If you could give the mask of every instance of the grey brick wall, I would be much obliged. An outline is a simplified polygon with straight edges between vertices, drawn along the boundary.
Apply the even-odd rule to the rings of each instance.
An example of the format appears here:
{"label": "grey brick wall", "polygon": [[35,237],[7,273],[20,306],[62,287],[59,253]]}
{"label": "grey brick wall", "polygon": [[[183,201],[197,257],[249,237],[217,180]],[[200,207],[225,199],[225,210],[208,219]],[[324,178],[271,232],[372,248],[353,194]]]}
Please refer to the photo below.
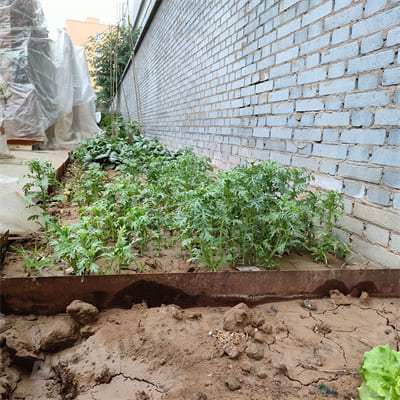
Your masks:
{"label": "grey brick wall", "polygon": [[[249,160],[275,160],[285,165],[306,167],[316,176],[315,185],[324,189],[334,189],[344,194],[346,211],[345,225],[349,230],[348,240],[360,257],[372,266],[400,267],[400,64],[400,0],[163,0],[137,50],[136,65],[140,88],[143,120],[146,135],[157,137],[171,148],[193,147],[197,153],[211,158],[215,166],[226,169]],[[137,119],[132,70],[128,70],[120,87],[116,105],[126,118]]]}

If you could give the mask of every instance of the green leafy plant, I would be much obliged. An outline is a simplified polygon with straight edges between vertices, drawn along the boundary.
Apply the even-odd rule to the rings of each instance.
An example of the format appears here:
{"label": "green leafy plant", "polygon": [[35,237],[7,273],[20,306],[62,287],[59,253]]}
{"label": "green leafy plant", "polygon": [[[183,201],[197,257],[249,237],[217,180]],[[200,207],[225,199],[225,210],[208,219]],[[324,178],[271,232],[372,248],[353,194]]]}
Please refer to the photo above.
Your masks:
{"label": "green leafy plant", "polygon": [[359,371],[363,379],[362,386],[358,389],[361,400],[400,400],[400,352],[392,350],[389,344],[382,346],[378,346],[369,351],[364,354],[364,360]]}
{"label": "green leafy plant", "polygon": [[[26,179],[29,181],[24,184],[22,189],[24,194],[27,199],[32,201],[35,197],[39,200],[38,204],[42,211],[42,216],[47,214],[48,209],[55,203],[63,199],[63,195],[52,195],[51,193],[59,188],[61,184],[57,179],[57,172],[50,162],[38,159],[34,159],[26,162],[30,173],[23,175],[22,179]],[[36,220],[39,224],[40,215],[33,215],[28,218],[28,220]],[[42,227],[45,229],[46,241],[48,238],[48,225],[46,221]],[[32,207],[35,205],[33,202],[26,207]],[[33,191],[32,189],[37,189]]]}
{"label": "green leafy plant", "polygon": [[23,267],[25,271],[30,275],[33,269],[37,270],[41,276],[43,275],[42,271],[42,267],[52,265],[52,259],[48,257],[44,257],[43,255],[39,254],[37,244],[35,242],[35,246],[33,251],[26,250],[23,248],[18,248],[14,246],[10,247],[19,254],[24,257],[24,262]]}

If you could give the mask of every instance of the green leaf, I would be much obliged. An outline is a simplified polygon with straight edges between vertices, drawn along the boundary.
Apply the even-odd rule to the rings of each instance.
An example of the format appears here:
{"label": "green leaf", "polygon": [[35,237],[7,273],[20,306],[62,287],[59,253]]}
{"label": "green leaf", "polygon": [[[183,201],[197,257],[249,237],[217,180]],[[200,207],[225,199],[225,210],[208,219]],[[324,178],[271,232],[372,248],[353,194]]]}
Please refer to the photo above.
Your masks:
{"label": "green leaf", "polygon": [[400,353],[391,349],[389,344],[382,346],[378,346],[364,354],[364,360],[359,371],[363,378],[363,384],[359,389],[360,396],[361,400],[379,399],[382,400],[400,400]]}

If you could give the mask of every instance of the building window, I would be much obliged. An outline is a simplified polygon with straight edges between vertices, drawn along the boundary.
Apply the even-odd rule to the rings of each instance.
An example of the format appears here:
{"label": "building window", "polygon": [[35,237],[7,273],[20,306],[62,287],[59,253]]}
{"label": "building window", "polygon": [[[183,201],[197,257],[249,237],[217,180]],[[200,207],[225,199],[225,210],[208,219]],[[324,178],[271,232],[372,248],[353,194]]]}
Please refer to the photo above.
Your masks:
{"label": "building window", "polygon": [[101,41],[102,39],[102,34],[100,33],[96,33],[96,41]]}

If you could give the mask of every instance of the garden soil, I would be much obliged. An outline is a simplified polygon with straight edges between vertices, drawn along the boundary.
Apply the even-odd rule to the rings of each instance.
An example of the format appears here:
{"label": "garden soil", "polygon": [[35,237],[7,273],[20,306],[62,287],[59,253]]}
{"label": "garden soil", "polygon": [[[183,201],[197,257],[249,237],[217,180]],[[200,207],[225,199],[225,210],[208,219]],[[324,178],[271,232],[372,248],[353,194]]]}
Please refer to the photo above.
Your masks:
{"label": "garden soil", "polygon": [[68,307],[65,314],[54,316],[0,316],[1,361],[0,366],[0,398],[13,400],[66,399],[89,400],[144,400],[148,399],[211,400],[236,399],[251,400],[338,399],[345,400],[358,399],[357,387],[362,383],[357,373],[365,352],[377,345],[390,344],[393,349],[399,350],[400,338],[400,299],[370,299],[366,293],[357,298],[343,295],[337,291],[332,291],[330,297],[318,300],[279,302],[261,305],[250,309],[242,303],[232,308],[200,308],[182,309],[174,305],[148,308],[146,304],[133,305],[131,309],[116,309],[99,312],[94,306],[76,301]]}

